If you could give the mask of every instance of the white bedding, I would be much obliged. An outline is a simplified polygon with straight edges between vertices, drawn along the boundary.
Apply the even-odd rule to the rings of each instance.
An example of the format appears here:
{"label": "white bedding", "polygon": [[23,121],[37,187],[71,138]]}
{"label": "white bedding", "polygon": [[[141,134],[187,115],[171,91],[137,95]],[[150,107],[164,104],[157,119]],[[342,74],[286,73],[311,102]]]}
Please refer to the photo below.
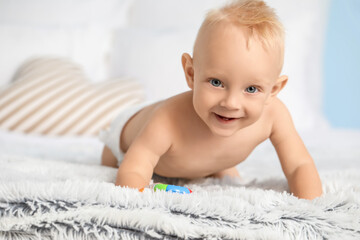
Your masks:
{"label": "white bedding", "polygon": [[33,157],[44,159],[94,164],[99,164],[103,145],[97,138],[87,137],[52,137],[36,135],[29,135],[1,130],[0,131],[0,153],[10,155]]}
{"label": "white bedding", "polygon": [[[0,131],[0,154],[5,155],[24,156],[50,160],[54,160],[93,164],[99,164],[103,145],[97,138],[87,137],[49,137],[30,135],[26,135],[19,133]],[[329,129],[315,130],[315,129],[300,133],[319,170],[324,171],[346,169],[360,169],[360,130]],[[269,141],[266,141],[253,151],[246,161],[238,165],[239,171],[243,174],[261,174],[272,175],[281,174],[281,168],[274,149]]]}
{"label": "white bedding", "polygon": [[[307,148],[314,160],[319,172],[338,171],[338,170],[357,169],[360,171],[360,130],[342,129],[325,129],[316,129],[304,131],[299,133],[303,140]],[[281,167],[275,151],[269,140],[257,147],[246,161],[238,165],[239,170],[245,173],[248,171],[254,172],[254,174],[281,174]]]}
{"label": "white bedding", "polygon": [[270,239],[358,239],[360,235],[360,188],[359,184],[360,131],[330,130],[311,132],[301,134],[316,162],[323,182],[324,195],[314,201],[301,200],[290,195],[275,153],[270,143],[266,142],[253,152],[247,161],[237,166],[245,180],[241,182],[228,179],[218,180],[214,179],[196,180],[188,183],[181,181],[173,184],[181,185],[185,184],[194,191],[190,196],[161,192],[152,193],[147,190],[143,193],[114,186],[116,169],[99,165],[101,152],[103,145],[98,139],[83,137],[62,138],[31,136],[0,131],[0,239],[112,239],[121,237],[127,239],[167,239],[186,238],[217,239],[221,238]]}

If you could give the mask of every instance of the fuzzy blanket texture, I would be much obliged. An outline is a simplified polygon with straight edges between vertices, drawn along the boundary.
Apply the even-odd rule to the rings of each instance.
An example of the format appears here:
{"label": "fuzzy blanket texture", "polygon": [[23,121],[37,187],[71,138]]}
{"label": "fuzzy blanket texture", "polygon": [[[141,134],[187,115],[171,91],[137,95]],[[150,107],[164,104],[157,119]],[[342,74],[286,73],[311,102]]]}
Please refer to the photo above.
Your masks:
{"label": "fuzzy blanket texture", "polygon": [[142,193],[132,189],[116,187],[113,183],[116,175],[116,169],[90,164],[63,162],[45,159],[12,155],[2,155],[0,159],[0,239],[360,239],[360,175],[355,171],[345,171],[320,173],[323,183],[324,192],[323,196],[312,201],[298,199],[288,193],[285,179],[281,176],[264,176],[238,181],[228,178],[220,179],[201,179],[190,181],[176,180],[172,183],[186,186],[193,190],[192,194],[184,195],[173,193],[146,191]]}

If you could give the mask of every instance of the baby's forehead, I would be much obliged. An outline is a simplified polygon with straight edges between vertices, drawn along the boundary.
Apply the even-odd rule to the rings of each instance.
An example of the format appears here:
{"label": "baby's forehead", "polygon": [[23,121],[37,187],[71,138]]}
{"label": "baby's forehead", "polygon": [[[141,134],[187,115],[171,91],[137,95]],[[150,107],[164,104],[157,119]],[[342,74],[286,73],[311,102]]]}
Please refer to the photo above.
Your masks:
{"label": "baby's forehead", "polygon": [[259,37],[247,27],[243,25],[238,25],[228,21],[221,21],[221,22],[210,24],[203,24],[197,37],[194,47],[194,62],[213,64],[219,63],[220,64],[225,61],[231,61],[236,58],[240,54],[245,55],[245,56],[251,53],[258,55],[259,58],[265,55],[269,57],[271,60],[279,63],[279,71],[282,67],[283,57],[283,49],[279,47],[266,47]]}
{"label": "baby's forehead", "polygon": [[208,58],[212,56],[212,53],[216,55],[220,52],[224,53],[226,52],[230,55],[237,55],[246,53],[250,51],[258,51],[271,52],[272,49],[267,49],[256,35],[250,36],[250,30],[245,26],[240,26],[227,22],[223,21],[216,24],[204,25],[200,30],[195,43],[194,50],[194,56],[197,53],[202,55],[206,55]]}
{"label": "baby's forehead", "polygon": [[206,42],[216,40],[220,38],[225,38],[225,39],[234,37],[238,40],[237,44],[245,44],[246,48],[250,48],[252,43],[256,45],[259,44],[267,51],[271,51],[273,47],[274,48],[278,48],[283,49],[283,45],[279,43],[280,44],[273,43],[272,47],[267,44],[268,40],[263,36],[254,28],[233,22],[229,20],[224,20],[214,23],[210,23],[208,24],[204,23],[200,29],[198,34],[197,39],[202,46]]}
{"label": "baby's forehead", "polygon": [[[194,56],[202,54],[208,54],[218,49],[224,48],[229,44],[230,38],[232,38],[236,35],[242,34],[242,29],[235,27],[227,23],[218,23],[216,24],[203,24],[200,29],[197,36],[194,46]],[[241,41],[237,41],[236,44],[242,44]]]}

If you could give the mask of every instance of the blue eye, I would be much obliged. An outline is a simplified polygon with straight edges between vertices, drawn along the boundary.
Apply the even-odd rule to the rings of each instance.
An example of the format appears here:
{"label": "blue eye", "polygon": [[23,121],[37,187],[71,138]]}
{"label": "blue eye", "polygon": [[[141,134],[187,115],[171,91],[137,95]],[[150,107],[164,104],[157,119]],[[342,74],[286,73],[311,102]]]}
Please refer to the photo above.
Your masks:
{"label": "blue eye", "polygon": [[218,87],[222,86],[222,82],[220,80],[216,79],[211,79],[210,82],[210,84],[216,87]]}
{"label": "blue eye", "polygon": [[258,92],[258,89],[256,87],[252,86],[251,86],[247,88],[246,87],[246,92],[250,93],[254,93]]}

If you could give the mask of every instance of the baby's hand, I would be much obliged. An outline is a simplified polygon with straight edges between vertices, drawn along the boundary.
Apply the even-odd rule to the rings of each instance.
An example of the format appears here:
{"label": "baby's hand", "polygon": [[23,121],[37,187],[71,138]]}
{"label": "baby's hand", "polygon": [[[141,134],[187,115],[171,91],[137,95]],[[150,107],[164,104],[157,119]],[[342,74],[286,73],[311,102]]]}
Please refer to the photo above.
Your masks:
{"label": "baby's hand", "polygon": [[[155,191],[159,190],[169,192],[171,192],[183,194],[188,194],[193,192],[188,188],[180,186],[164,184],[160,183],[155,183],[157,184],[150,184],[150,185],[145,188],[147,188],[151,189]],[[144,190],[144,188],[142,188],[138,190],[141,192],[145,191]]]}

